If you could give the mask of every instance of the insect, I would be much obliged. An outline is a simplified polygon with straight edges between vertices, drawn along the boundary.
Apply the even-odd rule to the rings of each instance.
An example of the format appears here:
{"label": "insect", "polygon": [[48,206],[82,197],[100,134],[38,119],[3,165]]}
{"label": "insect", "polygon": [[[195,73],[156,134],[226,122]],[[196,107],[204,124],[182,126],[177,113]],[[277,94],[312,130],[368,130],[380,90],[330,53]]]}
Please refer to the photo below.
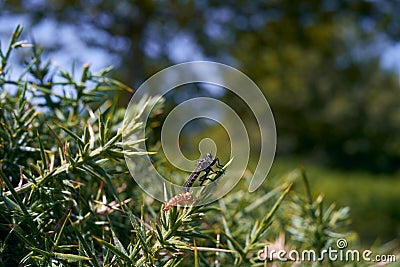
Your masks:
{"label": "insect", "polygon": [[173,207],[174,206],[179,205],[183,205],[192,204],[194,200],[194,196],[189,192],[187,192],[185,193],[179,194],[171,198],[165,205],[163,209],[163,211],[167,211]]}
{"label": "insect", "polygon": [[[219,163],[219,160],[216,156],[214,159],[211,153],[206,153],[205,157],[201,158],[197,161],[196,166],[193,172],[189,176],[184,183],[183,186],[186,192],[184,193],[178,194],[170,199],[165,205],[163,209],[164,211],[168,211],[170,209],[174,206],[179,205],[183,205],[192,204],[195,199],[193,195],[189,192],[190,188],[195,182],[202,172],[204,171],[204,173],[199,179],[200,185],[203,185],[206,180],[214,181],[217,178],[210,178],[209,176],[210,172],[213,173],[223,172],[222,167],[224,166]],[[214,165],[221,170],[215,171],[212,168]]]}
{"label": "insect", "polygon": [[215,157],[214,159],[211,153],[207,153],[204,158],[200,158],[197,162],[196,166],[194,170],[186,180],[183,185],[184,189],[185,187],[186,192],[189,192],[190,187],[193,185],[196,180],[200,175],[201,172],[204,171],[204,175],[202,175],[199,179],[200,185],[203,185],[206,180],[208,180],[213,181],[214,179],[208,177],[208,176],[210,172],[215,173],[217,172],[212,169],[214,165],[221,170],[224,166],[219,163],[219,158]]}

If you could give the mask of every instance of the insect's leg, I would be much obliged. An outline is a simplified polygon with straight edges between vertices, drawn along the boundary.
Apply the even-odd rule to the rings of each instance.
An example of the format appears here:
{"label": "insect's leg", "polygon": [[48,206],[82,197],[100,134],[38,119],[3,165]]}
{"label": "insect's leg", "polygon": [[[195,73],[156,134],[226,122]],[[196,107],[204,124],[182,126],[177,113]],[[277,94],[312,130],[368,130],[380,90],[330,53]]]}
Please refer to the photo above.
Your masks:
{"label": "insect's leg", "polygon": [[[217,177],[211,178],[205,175],[203,175],[200,179],[201,182],[200,185],[203,185],[206,180],[213,181],[214,181],[220,177]],[[221,176],[224,172],[224,170],[219,170],[215,171],[211,169],[210,171],[211,171],[216,174],[221,174]]]}
{"label": "insect's leg", "polygon": [[206,173],[199,178],[200,185],[203,185],[204,181],[208,179],[208,177],[207,177],[210,171],[214,171],[212,169],[208,168],[204,170],[205,172]]}
{"label": "insect's leg", "polygon": [[210,162],[209,162],[208,166],[203,170],[205,171],[209,169],[212,169],[212,166],[214,166],[216,162],[216,159],[214,159]]}
{"label": "insect's leg", "polygon": [[217,179],[226,172],[225,171],[225,170],[221,168],[221,169],[214,171],[213,169],[213,173],[217,175],[213,178],[209,178],[208,176],[208,180],[209,180],[213,181]]}
{"label": "insect's leg", "polygon": [[202,175],[204,176],[200,177],[200,181],[199,179],[200,183],[201,187],[202,186],[206,180],[207,176],[206,178],[206,175]]}
{"label": "insect's leg", "polygon": [[[219,158],[215,158],[211,164],[204,170],[205,172],[205,174],[199,178],[200,184],[201,185],[203,185],[206,180],[213,181],[214,181],[218,178],[212,178],[208,177],[208,175],[210,172],[214,174],[218,174],[222,172],[223,175],[224,171],[222,168],[225,167],[219,163]],[[218,168],[220,169],[216,171],[211,167],[215,165]]]}
{"label": "insect's leg", "polygon": [[202,177],[203,179],[202,180],[200,184],[200,185],[204,185],[202,184],[207,180],[211,181],[215,181],[217,178],[204,177],[204,179],[202,175]]}
{"label": "insect's leg", "polygon": [[216,167],[220,169],[221,169],[225,166],[223,165],[221,165],[219,161],[219,158],[216,158]]}
{"label": "insect's leg", "polygon": [[211,166],[207,168],[209,172],[211,172],[215,174],[221,171],[221,170],[223,166],[222,167],[218,167],[222,165],[220,165],[215,166],[220,169],[216,171],[214,169],[213,170]]}

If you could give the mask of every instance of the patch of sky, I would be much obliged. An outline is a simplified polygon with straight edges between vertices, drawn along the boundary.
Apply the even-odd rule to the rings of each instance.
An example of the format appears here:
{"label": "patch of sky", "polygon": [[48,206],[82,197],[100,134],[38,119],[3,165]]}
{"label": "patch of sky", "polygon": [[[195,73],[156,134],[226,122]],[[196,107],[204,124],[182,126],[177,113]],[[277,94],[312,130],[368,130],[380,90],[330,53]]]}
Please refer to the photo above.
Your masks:
{"label": "patch of sky", "polygon": [[199,60],[204,60],[204,56],[201,51],[201,49],[196,42],[192,36],[183,32],[179,32],[168,42],[166,46],[168,55],[171,61],[175,63],[180,63],[188,61]]}
{"label": "patch of sky", "polygon": [[[25,26],[21,39],[28,40],[28,44],[33,41],[43,47],[43,51],[42,58],[43,62],[51,61],[52,65],[50,72],[53,73],[60,69],[70,72],[75,80],[80,79],[84,64],[89,63],[91,72],[96,72],[111,65],[119,65],[121,61],[121,57],[97,46],[89,46],[86,41],[96,39],[100,42],[112,41],[111,42],[115,50],[122,50],[128,46],[127,42],[121,37],[111,38],[107,33],[96,29],[91,26],[79,26],[68,24],[58,24],[54,19],[46,18],[31,28]],[[0,17],[0,24],[6,26],[1,28],[0,33],[1,48],[3,52],[7,49],[11,35],[17,24],[23,25],[31,25],[29,16],[21,15],[6,15]],[[23,73],[24,69],[22,62],[30,59],[27,56],[30,48],[20,48],[12,53],[8,63],[7,74],[7,79],[12,80],[18,79],[20,74]],[[76,96],[75,90],[70,86],[54,86],[54,92],[57,96],[72,98]],[[65,82],[65,78],[55,74],[53,82]],[[33,103],[39,105],[44,104],[44,100],[39,97],[33,99]],[[6,86],[10,93],[15,93],[17,89],[16,87]],[[54,102],[58,102],[59,98],[55,96],[51,96]],[[82,33],[86,34],[86,40],[81,38]],[[28,93],[29,98],[34,96]],[[30,79],[28,75],[24,79]],[[88,88],[92,84],[88,82]],[[37,91],[35,95],[41,95]]]}
{"label": "patch of sky", "polygon": [[385,70],[394,71],[400,78],[400,42],[393,44],[387,48],[384,52],[381,57],[381,65]]}
{"label": "patch of sky", "polygon": [[152,59],[156,59],[162,56],[163,52],[163,36],[164,35],[160,34],[160,31],[163,27],[162,23],[159,21],[151,21],[147,26],[144,32],[144,42],[143,49],[146,56]]}

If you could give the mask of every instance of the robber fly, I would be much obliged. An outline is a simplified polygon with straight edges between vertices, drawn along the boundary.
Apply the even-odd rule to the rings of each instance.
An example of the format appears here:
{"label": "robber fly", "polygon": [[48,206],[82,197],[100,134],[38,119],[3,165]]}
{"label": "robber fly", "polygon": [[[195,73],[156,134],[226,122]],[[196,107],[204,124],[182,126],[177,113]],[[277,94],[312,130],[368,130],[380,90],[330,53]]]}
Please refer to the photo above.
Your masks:
{"label": "robber fly", "polygon": [[167,211],[176,205],[189,204],[194,203],[194,197],[189,191],[191,186],[195,183],[196,179],[200,176],[201,172],[205,172],[199,179],[200,185],[203,185],[206,180],[214,181],[215,179],[208,177],[209,173],[216,173],[219,171],[215,171],[211,168],[215,165],[217,168],[221,169],[224,167],[219,162],[219,158],[213,158],[212,153],[207,153],[204,158],[200,158],[197,162],[196,166],[194,170],[186,180],[183,185],[186,192],[177,195],[171,198],[165,205],[163,209],[165,211]]}
{"label": "robber fly", "polygon": [[185,187],[186,192],[189,192],[190,187],[193,185],[196,180],[200,175],[203,170],[204,174],[199,178],[200,185],[203,185],[206,180],[210,180],[213,181],[213,179],[208,177],[208,176],[210,172],[215,173],[217,172],[212,169],[212,168],[215,164],[215,166],[220,169],[224,167],[219,162],[219,158],[215,157],[214,159],[211,153],[207,153],[204,158],[200,158],[197,162],[196,167],[194,170],[186,180],[183,185],[184,189]]}

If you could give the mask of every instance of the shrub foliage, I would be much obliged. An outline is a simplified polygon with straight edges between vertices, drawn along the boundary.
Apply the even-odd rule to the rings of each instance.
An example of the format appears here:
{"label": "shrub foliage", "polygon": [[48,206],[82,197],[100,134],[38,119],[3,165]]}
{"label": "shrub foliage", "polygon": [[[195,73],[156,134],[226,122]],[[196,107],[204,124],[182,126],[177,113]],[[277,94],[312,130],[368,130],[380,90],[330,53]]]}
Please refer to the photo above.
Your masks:
{"label": "shrub foliage", "polygon": [[[124,153],[141,157],[145,154],[134,149],[126,150],[122,138],[122,131],[137,131],[142,125],[133,121],[128,127],[122,124],[124,109],[117,106],[116,92],[123,90],[133,92],[130,88],[109,77],[110,68],[93,73],[88,65],[84,65],[79,73],[66,71],[45,60],[39,47],[19,40],[23,28],[17,27],[8,46],[1,54],[0,79],[0,211],[0,265],[11,266],[188,266],[264,265],[257,257],[257,252],[270,243],[283,249],[294,248],[311,248],[321,250],[333,244],[335,238],[343,236],[348,222],[348,209],[324,208],[321,195],[315,199],[310,191],[304,172],[296,171],[265,186],[264,191],[250,195],[245,190],[244,182],[232,193],[212,205],[205,207],[175,207],[166,212],[162,210],[162,205],[145,196],[131,178],[124,161]],[[15,73],[9,57],[18,49],[30,52],[23,69]],[[307,187],[304,195],[296,184],[303,181]],[[287,238],[287,242],[270,241],[282,234]],[[143,101],[137,108],[139,112],[147,108],[148,101]]]}

